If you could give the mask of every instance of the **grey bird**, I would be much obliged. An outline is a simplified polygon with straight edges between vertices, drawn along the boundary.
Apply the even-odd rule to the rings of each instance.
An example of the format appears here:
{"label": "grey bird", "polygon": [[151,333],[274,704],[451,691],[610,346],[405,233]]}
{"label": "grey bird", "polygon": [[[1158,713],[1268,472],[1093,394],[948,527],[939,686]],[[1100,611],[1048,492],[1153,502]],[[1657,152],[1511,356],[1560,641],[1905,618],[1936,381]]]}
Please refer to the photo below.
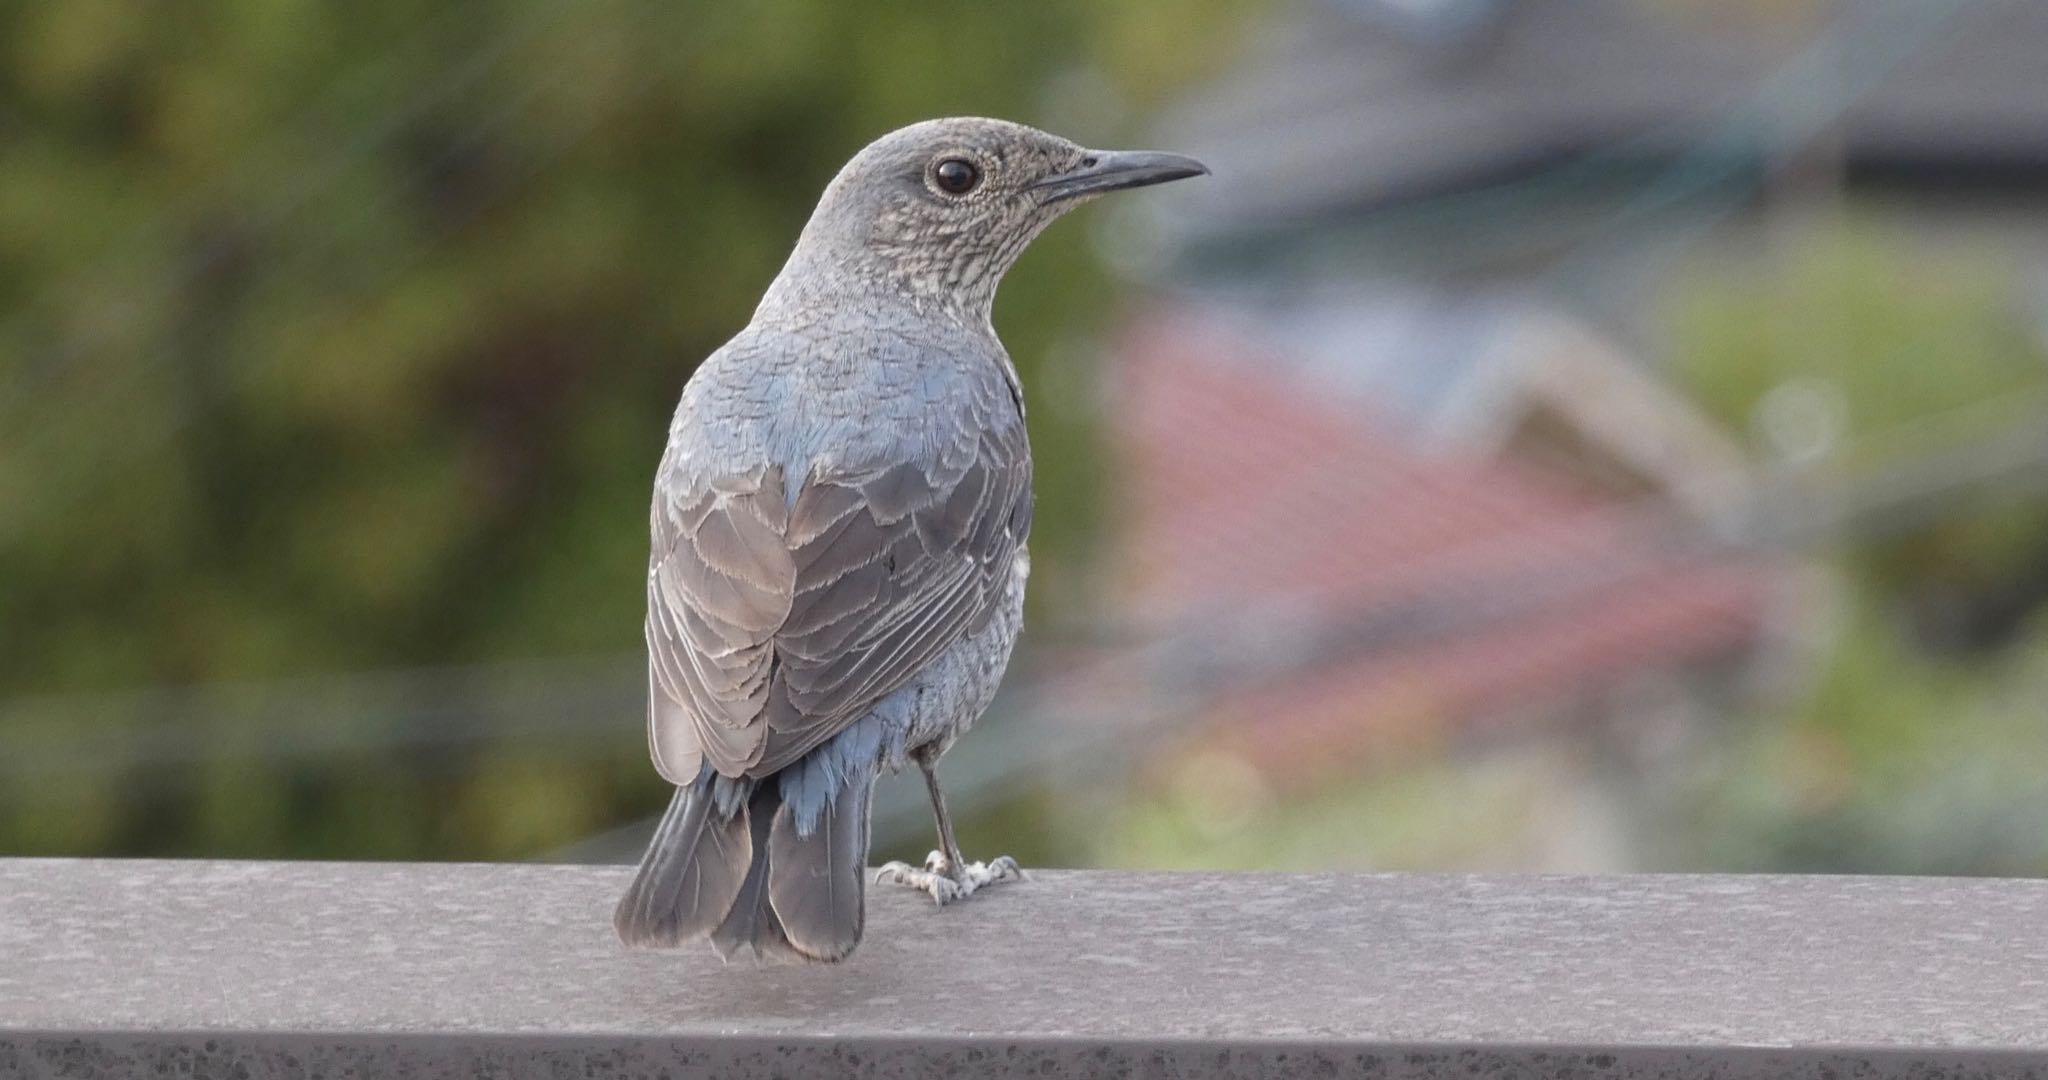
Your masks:
{"label": "grey bird", "polygon": [[649,740],[655,767],[677,789],[614,920],[625,944],[670,947],[707,936],[722,957],[743,949],[828,962],[846,958],[862,938],[871,794],[879,774],[915,760],[927,780],[941,846],[921,868],[892,862],[876,878],[922,889],[942,904],[1023,875],[1009,857],[969,864],[960,853],[934,771],[938,759],[989,705],[1021,625],[1032,511],[1031,464],[1020,379],[990,320],[997,284],[1026,246],[1050,222],[1095,195],[1207,173],[1196,161],[1167,153],[1094,151],[1030,127],[981,117],[924,121],[884,136],[861,151],[834,177],[748,325],[702,364],[684,389],[655,482],[645,633],[649,656]]}

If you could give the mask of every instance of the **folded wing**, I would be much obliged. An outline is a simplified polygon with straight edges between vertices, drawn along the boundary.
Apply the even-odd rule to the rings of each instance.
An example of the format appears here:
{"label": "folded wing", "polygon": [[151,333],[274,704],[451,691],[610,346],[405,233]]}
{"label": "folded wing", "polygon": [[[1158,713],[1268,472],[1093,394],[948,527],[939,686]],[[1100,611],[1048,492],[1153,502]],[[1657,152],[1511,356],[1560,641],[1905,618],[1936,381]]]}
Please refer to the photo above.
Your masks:
{"label": "folded wing", "polygon": [[1001,430],[967,431],[930,459],[908,452],[812,471],[791,500],[778,467],[696,481],[683,476],[655,507],[646,632],[650,656],[650,738],[657,767],[673,782],[689,782],[707,758],[721,774],[762,776],[776,771],[855,721],[954,643],[984,625],[995,609],[1030,523],[1030,458],[1020,422]]}

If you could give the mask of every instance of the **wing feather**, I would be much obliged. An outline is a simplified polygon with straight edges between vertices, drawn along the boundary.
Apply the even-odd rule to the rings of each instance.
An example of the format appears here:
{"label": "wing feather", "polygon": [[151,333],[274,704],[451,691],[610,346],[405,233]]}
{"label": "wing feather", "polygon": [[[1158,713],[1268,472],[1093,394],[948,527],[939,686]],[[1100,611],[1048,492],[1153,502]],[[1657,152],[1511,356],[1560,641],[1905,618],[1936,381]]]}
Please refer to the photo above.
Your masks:
{"label": "wing feather", "polygon": [[650,739],[665,777],[693,779],[702,759],[726,774],[767,775],[843,729],[965,635],[984,625],[1001,595],[1029,525],[1031,463],[1021,421],[997,427],[966,422],[933,453],[918,455],[909,442],[897,455],[850,466],[815,467],[792,499],[787,499],[780,469],[679,480],[655,508],[647,626],[651,673]]}

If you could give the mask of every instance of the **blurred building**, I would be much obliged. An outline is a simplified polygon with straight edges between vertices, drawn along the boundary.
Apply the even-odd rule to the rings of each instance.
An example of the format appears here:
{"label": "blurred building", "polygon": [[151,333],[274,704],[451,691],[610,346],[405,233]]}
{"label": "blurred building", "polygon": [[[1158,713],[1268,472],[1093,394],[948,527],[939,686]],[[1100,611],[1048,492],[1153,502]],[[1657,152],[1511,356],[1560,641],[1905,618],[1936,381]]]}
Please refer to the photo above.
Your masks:
{"label": "blurred building", "polygon": [[1215,180],[1153,204],[1180,209],[1164,230],[1185,273],[1291,280],[1334,273],[1524,280],[1575,270],[1571,286],[1603,285],[1638,296],[1644,250],[1698,242],[1697,220],[1723,227],[1752,223],[1760,211],[1847,190],[1888,196],[1945,224],[2028,221],[2037,240],[2048,240],[2042,195],[2048,176],[2048,94],[2042,94],[2038,58],[2048,39],[2048,6],[2021,0],[1815,0],[1760,4],[1568,0],[1319,0],[1295,5],[1244,64],[1187,97],[1162,123],[1160,138],[1215,165]]}
{"label": "blurred building", "polygon": [[1687,404],[1593,332],[1539,306],[1507,301],[1342,298],[1257,312],[1210,300],[1156,309],[1126,337],[1120,357],[1127,523],[1119,572],[1131,611],[1153,638],[1176,643],[1153,676],[1191,711],[1202,749],[1223,749],[1279,782],[1309,781],[1369,765],[1382,750],[1605,718],[1637,705],[1644,684],[1715,701],[1739,692],[1757,650],[1796,630],[1779,562],[1722,548],[1713,530],[1744,501],[1748,477],[1739,452]]}
{"label": "blurred building", "polygon": [[1898,198],[1942,230],[2026,226],[2048,239],[2048,95],[2037,92],[2048,5],[1820,3],[1750,8],[1592,0],[1334,0],[1297,5],[1247,61],[1171,110],[1156,140],[1209,161],[1215,180],[1152,202],[1159,215],[1116,238],[1162,259],[1165,297],[1137,316],[1118,346],[1116,391],[1128,470],[1119,584],[1155,640],[1150,689],[1157,709],[1179,715],[1201,757],[1224,753],[1281,786],[1350,774],[1451,745],[1504,747],[1583,734],[1588,759],[1635,763],[1559,779],[1599,800],[1603,783],[1628,784],[1646,746],[1670,745],[1809,657],[1829,612],[1796,559],[1737,543],[1757,509],[1756,469],[1742,446],[1664,382],[1638,314],[1673,249],[1767,237],[1783,218],[1852,188]]}

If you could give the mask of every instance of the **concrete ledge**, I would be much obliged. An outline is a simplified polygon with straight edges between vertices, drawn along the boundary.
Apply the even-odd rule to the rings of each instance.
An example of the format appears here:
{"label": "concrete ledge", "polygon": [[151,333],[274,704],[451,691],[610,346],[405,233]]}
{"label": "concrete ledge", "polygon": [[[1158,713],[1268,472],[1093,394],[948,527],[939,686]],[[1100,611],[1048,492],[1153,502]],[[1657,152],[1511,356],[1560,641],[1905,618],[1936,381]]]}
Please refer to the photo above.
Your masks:
{"label": "concrete ledge", "polygon": [[842,967],[723,965],[707,950],[626,954],[610,938],[608,913],[628,871],[599,867],[0,860],[0,1077],[924,1076],[1803,1077],[2048,1077],[2048,882],[1987,880],[1651,876],[1610,878],[1052,873],[944,910],[892,889],[872,892],[868,942]]}

